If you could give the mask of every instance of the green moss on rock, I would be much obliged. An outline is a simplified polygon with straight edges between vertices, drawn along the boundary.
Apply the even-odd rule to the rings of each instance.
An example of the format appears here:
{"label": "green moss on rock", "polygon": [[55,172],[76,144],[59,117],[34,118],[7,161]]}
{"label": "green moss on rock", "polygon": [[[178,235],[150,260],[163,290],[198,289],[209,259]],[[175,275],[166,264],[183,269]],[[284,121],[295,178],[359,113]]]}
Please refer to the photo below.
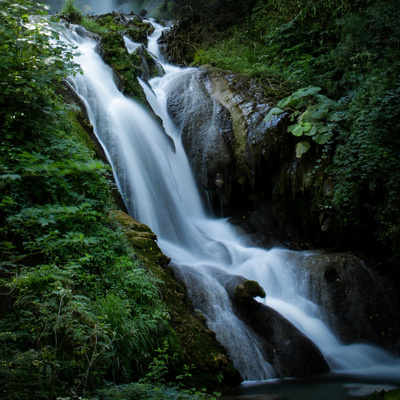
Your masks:
{"label": "green moss on rock", "polygon": [[129,16],[129,18],[123,14],[114,13],[91,17],[86,17],[83,22],[85,28],[99,35],[101,47],[100,48],[101,54],[105,62],[112,67],[115,73],[120,90],[125,94],[137,100],[143,104],[146,104],[146,98],[143,90],[137,79],[139,70],[141,66],[141,58],[136,54],[129,54],[126,48],[123,36],[126,35],[136,42],[147,43],[147,37],[154,29],[153,25],[143,22],[138,16]]}
{"label": "green moss on rock", "polygon": [[134,55],[130,55],[126,49],[123,37],[119,32],[107,32],[101,36],[101,53],[104,61],[112,67],[115,72],[120,90],[127,95],[132,97],[143,103],[146,102],[145,94],[137,79],[138,58]]}
{"label": "green moss on rock", "polygon": [[213,332],[207,328],[204,316],[196,314],[185,288],[176,278],[172,269],[166,266],[170,260],[160,250],[156,241],[157,237],[150,229],[122,211],[112,211],[109,216],[111,221],[122,229],[130,245],[134,250],[136,255],[146,268],[158,279],[162,293],[171,317],[170,324],[176,335],[181,351],[179,355],[181,362],[177,367],[176,374],[183,373],[182,366],[187,365],[192,367],[190,371],[191,377],[186,377],[186,383],[198,387],[214,388],[223,385],[239,384],[241,380],[239,373],[234,367],[226,351],[217,341]]}
{"label": "green moss on rock", "polygon": [[242,303],[247,301],[248,300],[258,296],[259,297],[265,298],[266,294],[264,290],[258,283],[258,282],[250,280],[247,280],[243,282],[236,286],[235,291],[235,298],[238,302]]}

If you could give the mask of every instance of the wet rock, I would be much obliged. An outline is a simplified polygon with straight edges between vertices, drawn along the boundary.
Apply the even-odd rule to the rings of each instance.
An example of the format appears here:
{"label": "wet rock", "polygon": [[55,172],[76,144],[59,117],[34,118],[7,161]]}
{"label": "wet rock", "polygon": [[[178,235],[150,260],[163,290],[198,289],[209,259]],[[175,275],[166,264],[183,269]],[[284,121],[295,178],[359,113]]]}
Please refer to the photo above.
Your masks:
{"label": "wet rock", "polygon": [[153,77],[158,76],[162,76],[166,73],[160,63],[156,61],[146,49],[143,45],[139,45],[133,54],[137,55],[140,61],[137,65],[137,73],[140,78],[147,81]]}
{"label": "wet rock", "polygon": [[287,320],[277,312],[271,308],[256,301],[253,297],[265,297],[265,292],[256,281],[251,281],[239,276],[235,276],[226,282],[225,286],[240,317],[261,339],[266,360],[273,366],[278,375],[282,377],[298,377],[315,375],[329,371],[329,367],[323,356],[316,346],[304,335]]}
{"label": "wet rock", "polygon": [[211,203],[215,214],[225,216],[233,216],[238,225],[246,234],[254,236],[255,244],[268,247],[278,244],[296,249],[309,247],[306,242],[317,242],[319,237],[323,236],[322,227],[328,227],[329,215],[320,216],[321,212],[317,205],[325,196],[319,185],[314,185],[309,175],[315,164],[315,153],[311,150],[300,159],[295,158],[295,138],[286,132],[287,119],[285,113],[278,117],[271,123],[263,120],[275,102],[264,95],[262,88],[257,82],[246,76],[221,70],[208,66],[204,66],[172,84],[169,91],[168,108],[170,114],[181,133],[184,146],[190,159],[197,183],[202,190],[207,193],[207,198]]}
{"label": "wet rock", "polygon": [[255,144],[255,138],[258,134],[265,133],[267,126],[263,119],[271,105],[266,100],[260,93],[260,89],[255,83],[245,76],[226,73],[210,67],[203,67],[179,82],[177,81],[170,89],[168,101],[168,110],[181,132],[184,145],[191,159],[197,182],[206,191],[213,195],[217,195],[225,206],[230,203],[238,192],[242,192],[252,184],[254,179],[252,170],[256,165],[254,158],[262,154],[262,149],[256,154],[247,150]]}
{"label": "wet rock", "polygon": [[400,308],[400,299],[395,286],[390,282],[377,274],[360,259],[354,255],[343,253],[332,254],[322,253],[315,253],[305,257],[301,263],[302,267],[308,271],[308,277],[309,297],[324,308],[329,316],[329,323],[345,343],[365,342],[383,346],[393,351],[400,352],[400,323],[397,312]]}
{"label": "wet rock", "polygon": [[214,276],[226,289],[233,304],[236,315],[255,333],[260,340],[261,345],[260,350],[264,357],[273,367],[278,377],[299,377],[310,376],[330,371],[329,367],[322,354],[314,344],[293,325],[276,311],[269,307],[255,300],[254,297],[265,297],[265,290],[255,281],[249,280],[242,276],[226,274],[222,272]]}
{"label": "wet rock", "polygon": [[167,101],[168,111],[181,132],[182,140],[194,170],[197,181],[202,188],[207,191],[217,190],[226,191],[232,181],[229,172],[234,170],[234,164],[233,143],[234,139],[232,122],[227,108],[211,97],[208,91],[209,85],[207,73],[199,71],[194,73],[188,73],[179,80],[172,83],[169,89],[169,96]]}
{"label": "wet rock", "polygon": [[242,305],[246,306],[248,303],[253,301],[255,297],[265,298],[266,294],[263,288],[257,282],[252,280],[248,280],[242,276],[234,275],[223,284],[228,293],[230,297],[235,303],[237,305]]}

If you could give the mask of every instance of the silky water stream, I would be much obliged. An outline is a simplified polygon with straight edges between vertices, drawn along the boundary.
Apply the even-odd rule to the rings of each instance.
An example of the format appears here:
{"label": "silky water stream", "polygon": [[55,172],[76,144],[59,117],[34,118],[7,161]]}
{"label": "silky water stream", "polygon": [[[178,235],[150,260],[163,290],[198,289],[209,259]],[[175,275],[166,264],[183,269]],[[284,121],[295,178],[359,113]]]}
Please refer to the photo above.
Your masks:
{"label": "silky water stream", "polygon": [[[165,69],[165,75],[141,83],[153,111],[162,119],[162,124],[140,105],[122,94],[116,86],[111,68],[104,63],[96,51],[97,41],[82,28],[76,26],[62,31],[63,38],[79,48],[80,55],[75,58],[85,74],[69,78],[70,84],[85,103],[90,120],[112,166],[117,184],[131,215],[149,226],[157,235],[160,248],[170,257],[177,273],[185,282],[194,305],[206,316],[208,325],[216,334],[217,338],[227,349],[235,365],[246,382],[236,391],[235,398],[246,393],[257,395],[278,394],[287,399],[349,399],[382,388],[386,389],[400,385],[400,361],[381,349],[366,345],[343,345],[320,317],[322,311],[305,296],[304,278],[296,267],[296,260],[307,255],[282,249],[265,250],[243,245],[231,225],[224,220],[213,219],[207,216],[178,133],[167,112],[166,99],[171,82],[195,71],[191,68],[182,69],[164,63],[157,47],[157,39],[164,28],[153,22],[156,29],[149,39],[148,49]],[[277,380],[274,369],[262,356],[259,350],[258,339],[233,312],[229,296],[220,282],[225,275],[240,275],[259,282],[267,294],[266,304],[279,312],[314,342],[329,363],[332,373],[319,378]],[[125,38],[127,48],[132,52],[138,45]],[[320,395],[327,390],[334,396]]]}

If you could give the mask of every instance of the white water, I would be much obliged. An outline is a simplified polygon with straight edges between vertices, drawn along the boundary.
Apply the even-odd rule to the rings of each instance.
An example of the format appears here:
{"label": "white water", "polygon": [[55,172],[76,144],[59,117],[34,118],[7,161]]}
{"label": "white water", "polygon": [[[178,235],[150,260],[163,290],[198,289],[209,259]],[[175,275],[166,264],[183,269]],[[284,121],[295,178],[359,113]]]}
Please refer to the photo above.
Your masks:
{"label": "white water", "polygon": [[227,274],[241,275],[259,282],[267,294],[266,304],[277,310],[310,338],[322,352],[334,372],[400,380],[400,361],[387,353],[372,346],[362,345],[344,346],[321,320],[321,310],[305,297],[304,278],[296,267],[297,253],[280,249],[266,250],[246,247],[240,241],[231,226],[224,220],[209,219],[206,215],[178,134],[166,110],[166,99],[170,83],[185,74],[193,74],[194,69],[182,69],[171,66],[162,61],[155,41],[163,28],[155,23],[156,30],[149,40],[149,49],[163,65],[166,75],[161,78],[153,78],[150,82],[151,88],[142,83],[150,104],[163,121],[163,128],[141,106],[121,94],[114,83],[112,70],[101,59],[95,51],[96,42],[89,38],[83,38],[73,31],[65,32],[65,38],[80,48],[81,55],[75,60],[83,67],[84,75],[70,78],[72,85],[85,102],[95,132],[105,149],[113,168],[119,188],[127,204],[130,213],[147,225],[157,234],[160,246],[164,253],[170,257],[184,279],[193,302],[205,314],[210,328],[216,332],[217,337],[228,350],[236,366],[245,380],[260,380],[274,377],[275,371],[263,358],[259,351],[258,340],[232,312],[230,300],[221,283],[221,277]]}

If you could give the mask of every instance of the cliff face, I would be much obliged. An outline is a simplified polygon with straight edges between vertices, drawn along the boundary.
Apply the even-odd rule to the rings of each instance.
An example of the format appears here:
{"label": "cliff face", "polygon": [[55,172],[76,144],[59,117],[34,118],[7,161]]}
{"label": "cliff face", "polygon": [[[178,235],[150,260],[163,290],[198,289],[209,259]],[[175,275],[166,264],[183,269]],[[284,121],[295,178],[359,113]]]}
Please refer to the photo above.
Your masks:
{"label": "cliff face", "polygon": [[328,216],[319,210],[319,205],[325,196],[329,196],[329,180],[319,176],[309,176],[313,169],[316,156],[311,151],[299,159],[295,157],[294,137],[286,132],[286,121],[285,114],[272,123],[264,121],[265,115],[273,105],[273,101],[264,95],[261,87],[247,76],[235,74],[205,66],[185,79],[172,85],[168,102],[169,111],[175,122],[181,131],[182,139],[190,159],[198,184],[213,201],[214,206],[221,205],[220,213],[225,216],[234,216],[231,221],[239,224],[249,233],[256,233],[260,244],[269,246],[278,243],[285,243],[297,248],[302,248],[301,241],[320,242],[328,229],[327,224]]}

